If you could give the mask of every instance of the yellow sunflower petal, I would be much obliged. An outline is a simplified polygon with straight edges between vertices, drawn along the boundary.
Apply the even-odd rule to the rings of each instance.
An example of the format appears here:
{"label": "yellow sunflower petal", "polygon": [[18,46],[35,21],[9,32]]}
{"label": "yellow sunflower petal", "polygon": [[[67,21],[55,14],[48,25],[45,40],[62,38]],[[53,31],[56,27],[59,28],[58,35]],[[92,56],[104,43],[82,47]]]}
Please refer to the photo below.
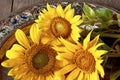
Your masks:
{"label": "yellow sunflower petal", "polygon": [[14,76],[16,74],[15,71],[18,71],[18,66],[16,66],[11,69],[10,70],[8,73],[8,76]]}
{"label": "yellow sunflower petal", "polygon": [[54,80],[65,80],[65,75],[59,74],[59,71],[54,71],[54,76],[55,74]]}
{"label": "yellow sunflower petal", "polygon": [[97,45],[90,48],[89,50],[91,53],[95,53],[95,52],[97,49],[99,47],[105,44],[103,43],[98,43]]}
{"label": "yellow sunflower petal", "polygon": [[79,74],[80,70],[81,69],[77,68],[75,69],[67,76],[66,80],[75,80]]}
{"label": "yellow sunflower petal", "polygon": [[10,64],[7,62],[11,62],[7,60],[1,63],[1,65],[5,67],[12,67],[16,65],[17,64]]}
{"label": "yellow sunflower petal", "polygon": [[96,59],[96,63],[97,61],[100,65],[104,60],[100,59]]}
{"label": "yellow sunflower petal", "polygon": [[8,72],[8,76],[14,76],[14,69],[13,68]]}
{"label": "yellow sunflower petal", "polygon": [[77,80],[83,80],[83,72],[80,72],[80,73]]}
{"label": "yellow sunflower petal", "polygon": [[53,67],[59,68],[63,67],[62,61],[60,61],[56,59],[56,65]]}
{"label": "yellow sunflower petal", "polygon": [[50,74],[47,76],[46,75],[46,80],[54,80],[53,74],[52,73]]}
{"label": "yellow sunflower petal", "polygon": [[51,19],[57,16],[58,15],[56,11],[56,8],[52,7],[48,4],[47,5],[47,10],[49,10],[45,13],[43,14],[47,17],[46,20]]}
{"label": "yellow sunflower petal", "polygon": [[61,45],[61,42],[56,38],[55,38],[50,41],[50,42],[52,46]]}
{"label": "yellow sunflower petal", "polygon": [[74,18],[70,20],[70,23],[73,24],[80,20],[81,16],[79,15],[77,15],[73,17]]}
{"label": "yellow sunflower petal", "polygon": [[77,43],[80,43],[78,41],[81,36],[80,35],[81,31],[82,33],[82,29],[81,29],[76,26],[77,27],[71,27],[73,28],[72,31],[71,36],[73,40]]}
{"label": "yellow sunflower petal", "polygon": [[[45,19],[47,20],[51,19],[57,16],[56,9],[51,7],[47,2],[47,8],[48,12],[44,15],[48,18]],[[48,26],[47,25],[47,27],[48,27]]]}
{"label": "yellow sunflower petal", "polygon": [[95,53],[92,54],[98,58],[100,58],[100,56],[106,54],[108,52],[104,50],[96,50]]}
{"label": "yellow sunflower petal", "polygon": [[78,46],[74,44],[69,42],[69,41],[66,40],[61,37],[60,39],[59,37],[59,39],[65,46],[69,51],[74,52],[75,52],[75,51],[78,47]]}
{"label": "yellow sunflower petal", "polygon": [[51,7],[47,2],[47,10],[50,11],[51,11],[52,8]]}
{"label": "yellow sunflower petal", "polygon": [[[32,72],[33,74],[33,75],[30,80],[38,80],[39,76],[40,75],[36,75],[36,74]],[[33,77],[33,78],[32,79],[32,77]]]}
{"label": "yellow sunflower petal", "polygon": [[74,14],[74,9],[69,10],[67,13],[66,11],[65,18],[66,19],[69,21],[73,18]]}
{"label": "yellow sunflower petal", "polygon": [[37,44],[39,44],[40,37],[40,33],[41,33],[37,25],[38,24],[33,24],[30,29],[30,36],[33,42]]}
{"label": "yellow sunflower petal", "polygon": [[82,80],[90,80],[90,75],[88,74],[83,74],[86,76],[83,78],[86,78]]}
{"label": "yellow sunflower petal", "polygon": [[74,24],[74,25],[79,26],[83,21],[84,20],[79,20],[75,23]]}
{"label": "yellow sunflower petal", "polygon": [[19,58],[15,58],[17,59],[12,59],[3,61],[1,64],[2,66],[7,67],[13,67],[17,65],[23,64],[24,62],[24,60]]}
{"label": "yellow sunflower petal", "polygon": [[103,43],[99,43],[96,45],[96,49],[101,46],[105,44]]}
{"label": "yellow sunflower petal", "polygon": [[29,72],[20,79],[22,80],[30,80],[31,77],[29,76],[30,72]]}
{"label": "yellow sunflower petal", "polygon": [[22,76],[26,75],[29,70],[28,69],[27,65],[22,65],[17,68],[19,68],[16,72],[16,69],[13,73],[15,74],[14,80],[15,79],[19,80]]}
{"label": "yellow sunflower petal", "polygon": [[12,50],[19,51],[24,53],[25,51],[25,49],[21,46],[18,44],[14,44],[11,49]]}
{"label": "yellow sunflower petal", "polygon": [[45,9],[42,10],[43,13],[47,13],[47,10]]}
{"label": "yellow sunflower petal", "polygon": [[65,7],[64,12],[65,13],[71,9],[71,4],[69,4],[69,5]]}
{"label": "yellow sunflower petal", "polygon": [[74,69],[75,69],[76,66],[73,64],[69,64],[67,65],[61,69],[60,69],[58,73],[62,75],[66,74],[67,73],[68,73]]}
{"label": "yellow sunflower petal", "polygon": [[38,17],[39,21],[46,18],[46,17],[42,12],[38,13],[40,14]]}
{"label": "yellow sunflower petal", "polygon": [[87,49],[88,49],[96,45],[99,39],[99,36],[100,35],[96,36],[93,40],[89,42]]}
{"label": "yellow sunflower petal", "polygon": [[105,74],[104,71],[104,70],[100,63],[97,61],[96,64],[96,68],[101,76],[103,79]]}
{"label": "yellow sunflower petal", "polygon": [[76,32],[76,35],[74,35],[75,33],[73,34],[71,34],[71,36],[73,40],[74,42],[75,40],[75,43],[79,44],[78,39],[79,41],[80,35],[78,34]]}
{"label": "yellow sunflower petal", "polygon": [[64,12],[62,6],[60,4],[58,5],[56,10],[59,16],[63,18],[64,18]]}
{"label": "yellow sunflower petal", "polygon": [[96,69],[94,73],[93,71],[90,75],[90,80],[99,80],[99,78],[98,71]]}
{"label": "yellow sunflower petal", "polygon": [[12,50],[8,50],[6,53],[6,57],[10,59],[11,59],[15,58],[20,57],[25,55],[21,52]]}
{"label": "yellow sunflower petal", "polygon": [[42,36],[41,41],[42,44],[46,44],[52,39],[50,37],[43,37]]}
{"label": "yellow sunflower petal", "polygon": [[68,60],[71,60],[73,57],[73,53],[58,53],[58,55]]}
{"label": "yellow sunflower petal", "polygon": [[65,48],[67,47],[61,47],[63,46],[59,47],[56,46],[52,47],[52,48],[58,52],[63,52],[70,53],[70,51]]}
{"label": "yellow sunflower petal", "polygon": [[60,65],[59,63],[60,66],[65,66],[71,63],[69,61],[65,59],[61,56],[57,55],[59,56],[56,56],[56,59],[60,61]]}
{"label": "yellow sunflower petal", "polygon": [[83,42],[83,46],[84,50],[86,50],[88,46],[89,41],[90,43],[90,38],[92,31],[90,32],[89,33],[86,38],[85,38]]}
{"label": "yellow sunflower petal", "polygon": [[36,19],[35,22],[38,23],[41,21],[38,19]]}
{"label": "yellow sunflower petal", "polygon": [[19,43],[20,44],[26,48],[29,48],[30,46],[29,42],[25,34],[22,30],[18,29],[15,33],[15,36],[17,40]]}
{"label": "yellow sunflower petal", "polygon": [[30,72],[28,74],[29,79],[27,80],[37,80],[38,79],[38,75],[34,74],[36,73]]}
{"label": "yellow sunflower petal", "polygon": [[41,12],[40,12],[38,17],[39,18],[34,21],[37,23],[41,23],[44,18],[45,20],[45,15]]}
{"label": "yellow sunflower petal", "polygon": [[64,47],[59,47],[56,46],[52,47],[53,49],[59,52],[66,52],[66,48]]}
{"label": "yellow sunflower petal", "polygon": [[45,76],[43,75],[39,75],[38,80],[45,80]]}

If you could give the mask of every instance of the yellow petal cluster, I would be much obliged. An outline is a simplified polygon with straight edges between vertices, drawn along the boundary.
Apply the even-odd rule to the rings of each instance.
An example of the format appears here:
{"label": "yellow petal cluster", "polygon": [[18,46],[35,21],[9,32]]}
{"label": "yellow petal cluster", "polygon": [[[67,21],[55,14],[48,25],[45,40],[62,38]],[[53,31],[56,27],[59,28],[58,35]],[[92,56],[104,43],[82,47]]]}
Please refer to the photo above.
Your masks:
{"label": "yellow petal cluster", "polygon": [[[61,25],[68,25],[68,27],[66,30],[65,26],[63,26],[63,30],[65,27],[65,31],[62,33],[67,34],[67,35],[67,37],[65,39],[72,41],[72,40],[77,41],[80,36],[79,34],[82,32],[82,28],[81,30],[78,26],[84,21],[82,20],[80,15],[75,15],[75,11],[71,6],[71,4],[68,5],[63,9],[61,5],[59,3],[58,6],[55,8],[51,7],[48,3],[47,5],[47,9],[43,9],[41,13],[40,11],[40,14],[37,20],[35,20],[35,21],[42,31],[43,34],[42,35],[43,38],[42,39],[43,42],[46,42],[52,39],[53,39],[51,43],[52,45],[53,43],[53,45],[58,43],[57,40],[57,38],[62,36],[60,33],[60,35],[56,37],[53,33],[51,29],[51,25],[54,24],[54,19],[57,19],[57,22],[55,23],[56,25],[60,23]],[[56,26],[54,26],[55,28],[56,30]],[[59,29],[61,29],[60,27]],[[70,33],[68,34],[66,33]],[[65,22],[62,22],[63,21]]]}
{"label": "yellow petal cluster", "polygon": [[[99,37],[99,35],[94,38],[94,39],[90,41],[91,31],[83,41],[83,44],[79,43],[80,42],[74,43],[72,43],[62,38],[59,38],[59,41],[63,44],[62,48],[61,46],[54,46],[53,48],[58,52],[57,59],[63,62],[64,63],[64,67],[57,72],[56,75],[61,76],[63,76],[64,80],[100,80],[99,75],[99,73],[102,78],[103,78],[105,74],[104,71],[104,70],[101,64],[103,61],[101,56],[105,54],[106,53],[108,52],[105,50],[98,50],[96,49],[102,45],[104,44],[102,43],[98,43]],[[66,78],[64,78],[66,74],[67,74]],[[92,61],[91,62],[91,63],[88,62]],[[82,65],[83,63],[85,65]],[[80,63],[81,65],[79,65]],[[58,78],[59,80],[59,77]]]}
{"label": "yellow petal cluster", "polygon": [[103,78],[105,74],[103,68],[101,64],[103,60],[101,56],[105,54],[108,51],[104,50],[98,50],[98,47],[105,44],[101,43],[98,43],[99,37],[99,35],[94,38],[95,39],[90,39],[92,31],[90,31],[90,32],[83,41],[83,44],[78,41],[81,36],[80,35],[81,31],[83,30],[79,28],[79,26],[83,21],[80,15],[75,15],[75,10],[71,7],[71,3],[64,8],[63,9],[61,4],[59,4],[55,7],[50,6],[52,5],[47,4],[45,9],[43,9],[40,13],[38,17],[35,21],[30,28],[29,33],[27,36],[22,30],[18,29],[17,29],[15,33],[15,37],[17,41],[10,49],[6,51],[6,57],[9,58],[1,63],[2,66],[7,68],[11,68],[9,72],[8,71],[8,76],[12,76],[15,80],[99,80],[99,73],[102,78]]}
{"label": "yellow petal cluster", "polygon": [[[44,73],[39,72],[39,73],[41,73],[42,74],[37,74],[38,72],[33,70],[34,69],[30,68],[31,64],[30,66],[27,60],[28,59],[29,61],[29,57],[31,60],[31,56],[35,54],[34,53],[36,54],[36,51],[35,53],[37,46],[40,46],[41,47],[42,42],[40,41],[41,37],[40,39],[41,32],[39,28],[39,27],[36,26],[36,24],[33,24],[30,29],[30,36],[26,36],[24,32],[23,31],[19,29],[15,32],[15,36],[18,43],[12,45],[11,49],[7,50],[6,55],[6,56],[8,59],[2,62],[1,65],[7,68],[11,68],[12,69],[8,72],[8,76],[12,76],[14,79],[15,80],[53,80],[55,78],[54,73],[57,69],[59,67],[59,63],[58,65],[57,60],[54,61],[55,63],[54,63],[54,67],[51,68],[53,68],[52,70],[48,70],[48,72],[43,74]],[[56,52],[54,52],[47,55],[51,56],[55,54],[52,54]],[[51,57],[52,58],[51,60],[54,60],[53,57]],[[49,67],[50,65],[46,66],[48,67],[47,70]],[[46,50],[50,50],[52,49],[48,49]],[[42,71],[44,72],[44,70],[40,70]],[[32,47],[35,46],[36,48]],[[51,51],[46,51],[49,52]],[[51,61],[52,63],[53,61]],[[27,53],[28,52],[30,53]],[[42,61],[42,58],[41,59]],[[49,59],[50,60],[50,58]]]}

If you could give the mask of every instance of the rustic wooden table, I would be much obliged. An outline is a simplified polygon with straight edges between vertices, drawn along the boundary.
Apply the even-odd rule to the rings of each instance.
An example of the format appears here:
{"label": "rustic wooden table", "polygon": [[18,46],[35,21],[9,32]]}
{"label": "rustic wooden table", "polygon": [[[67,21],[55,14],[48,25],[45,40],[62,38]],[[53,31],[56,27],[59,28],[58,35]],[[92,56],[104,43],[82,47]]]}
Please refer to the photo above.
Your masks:
{"label": "rustic wooden table", "polygon": [[39,2],[43,3],[42,2],[59,1],[57,2],[64,1],[79,1],[84,2],[82,1],[86,2],[95,3],[101,5],[105,6],[103,5],[105,5],[112,8],[113,7],[118,10],[120,10],[119,4],[120,6],[120,0],[0,0],[0,7],[1,5],[0,10],[0,20],[1,20],[8,17],[12,12],[20,11],[21,10],[31,6]]}
{"label": "rustic wooden table", "polygon": [[[20,11],[21,10],[31,6],[39,2],[43,1],[43,0],[0,0],[0,5],[1,7],[0,7],[0,20],[3,19],[9,16],[12,12]],[[45,0],[44,1],[45,1]]]}

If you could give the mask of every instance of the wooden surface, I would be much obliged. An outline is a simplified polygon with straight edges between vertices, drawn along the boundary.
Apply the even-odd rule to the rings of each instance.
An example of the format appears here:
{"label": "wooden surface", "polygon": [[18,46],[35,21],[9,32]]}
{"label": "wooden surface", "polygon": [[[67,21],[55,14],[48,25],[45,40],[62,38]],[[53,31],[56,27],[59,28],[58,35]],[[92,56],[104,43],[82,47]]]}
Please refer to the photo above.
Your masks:
{"label": "wooden surface", "polygon": [[44,2],[48,3],[46,2],[50,3],[48,2],[57,2],[55,1],[59,2],[63,1],[72,2],[70,1],[74,2],[77,1],[81,2],[85,2],[94,3],[100,5],[107,6],[111,8],[113,8],[119,10],[120,10],[119,4],[120,6],[120,0],[0,0],[0,20],[1,20],[8,17],[11,13],[12,12],[18,12],[22,10],[31,6],[40,2],[42,4]]}
{"label": "wooden surface", "polygon": [[[7,18],[12,12],[16,12],[24,9],[29,7],[37,3],[42,2],[43,0],[0,0],[0,20],[4,19],[4,18]],[[44,0],[45,1],[45,0]]]}
{"label": "wooden surface", "polygon": [[14,0],[13,5],[14,3],[13,7],[13,11],[14,11],[26,8],[26,7],[30,7],[30,6],[38,3],[42,0]]}
{"label": "wooden surface", "polygon": [[6,16],[10,14],[9,13],[11,12],[12,3],[12,0],[0,0],[0,19],[3,19],[5,15]]}

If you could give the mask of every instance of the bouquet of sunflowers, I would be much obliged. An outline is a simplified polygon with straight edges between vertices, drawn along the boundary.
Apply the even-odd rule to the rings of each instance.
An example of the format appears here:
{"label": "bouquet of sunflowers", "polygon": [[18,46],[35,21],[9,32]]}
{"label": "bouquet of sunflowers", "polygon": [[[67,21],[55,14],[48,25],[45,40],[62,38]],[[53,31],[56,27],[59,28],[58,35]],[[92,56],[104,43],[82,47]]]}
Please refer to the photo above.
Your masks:
{"label": "bouquet of sunflowers", "polygon": [[[38,19],[36,19],[34,23],[30,26],[29,34],[25,34],[21,29],[17,29],[15,33],[15,38],[18,42],[14,43],[10,49],[6,51],[6,55],[7,59],[0,64],[5,67],[10,68],[10,71],[8,72],[8,76],[12,76],[15,80],[98,80],[102,79],[106,75],[105,73],[105,69],[113,71],[112,70],[113,66],[108,65],[109,63],[109,57],[112,58],[116,56],[114,55],[120,56],[120,54],[115,51],[119,52],[119,48],[118,44],[116,47],[117,42],[119,42],[119,38],[120,38],[115,32],[119,33],[118,30],[115,30],[108,28],[112,25],[120,25],[120,16],[118,13],[117,15],[117,19],[113,19],[113,12],[110,10],[106,8],[102,8],[94,10],[88,5],[84,3],[83,8],[83,13],[81,14],[75,14],[75,9],[71,7],[73,5],[69,4],[64,7],[60,4],[56,5],[58,6],[53,6],[47,3],[46,8],[42,10],[39,14]],[[107,36],[108,37],[116,38],[117,39],[114,44],[112,48],[108,45],[105,43],[103,38]],[[114,73],[113,74],[110,78],[113,80],[117,79],[118,75],[120,71]],[[112,33],[111,35],[108,33]]]}

